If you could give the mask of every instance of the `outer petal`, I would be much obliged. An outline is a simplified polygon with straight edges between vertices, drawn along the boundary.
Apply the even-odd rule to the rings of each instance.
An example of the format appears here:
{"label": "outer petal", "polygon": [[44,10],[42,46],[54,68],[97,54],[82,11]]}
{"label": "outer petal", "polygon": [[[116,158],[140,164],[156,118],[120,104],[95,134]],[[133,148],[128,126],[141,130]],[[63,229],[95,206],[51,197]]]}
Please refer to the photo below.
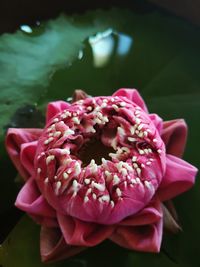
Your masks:
{"label": "outer petal", "polygon": [[142,98],[139,93],[136,89],[130,89],[122,88],[118,90],[112,95],[115,96],[119,96],[126,97],[133,102],[139,106],[146,112],[148,112],[148,110]]}
{"label": "outer petal", "polygon": [[163,126],[163,120],[156,114],[149,114],[149,116],[153,122],[157,129],[159,133],[161,133]]}
{"label": "outer petal", "polygon": [[72,217],[60,214],[57,214],[58,221],[62,232],[64,237],[67,244],[78,246],[94,246],[98,244],[104,240],[112,234],[114,228],[111,226],[97,225],[99,224],[93,223],[83,222],[83,221],[73,218]]}
{"label": "outer petal", "polygon": [[47,107],[46,118],[46,123],[50,122],[48,121],[50,120],[57,114],[65,109],[70,106],[70,104],[64,101],[56,101],[54,102],[50,102]]}
{"label": "outer petal", "polygon": [[[24,179],[28,179],[33,171],[31,167],[28,171],[27,168],[24,168],[23,163],[20,158],[21,156],[22,145],[26,143],[28,147],[28,144],[34,141],[38,140],[38,139],[41,134],[43,130],[41,129],[18,129],[10,128],[7,133],[6,142],[6,148],[8,152],[9,155],[20,174]],[[33,153],[31,156],[33,160],[35,155],[34,156],[33,150],[32,153]],[[25,159],[24,157],[23,155],[23,159]]]}
{"label": "outer petal", "polygon": [[162,217],[162,213],[161,204],[159,200],[157,199],[155,199],[151,201],[151,203],[135,215],[128,217],[121,222],[120,225],[135,226],[146,225],[158,222]]}
{"label": "outer petal", "polygon": [[36,152],[38,141],[32,141],[34,142],[26,143],[22,144],[21,146],[20,161],[23,166],[27,172],[28,174],[29,172],[30,176],[33,176],[35,172],[34,167],[34,160]]}
{"label": "outer petal", "polygon": [[167,121],[163,123],[163,129],[161,135],[164,142],[166,146],[166,152],[175,156],[180,157],[182,156],[184,151],[187,138],[187,126],[184,120],[182,119],[176,119],[178,120]]}
{"label": "outer petal", "polygon": [[195,167],[183,160],[171,155],[167,155],[166,166],[166,171],[162,181],[157,192],[160,199],[162,201],[168,200],[188,190],[192,187],[194,183],[197,170]]}
{"label": "outer petal", "polygon": [[40,239],[40,250],[42,261],[46,263],[49,262],[53,262],[67,258],[73,256],[78,253],[85,249],[85,247],[71,246],[66,244],[66,243],[61,233],[58,228],[51,228],[43,227],[41,228]]}
{"label": "outer petal", "polygon": [[159,205],[158,201],[154,207],[148,207],[140,212],[137,216],[133,217],[132,220],[126,221],[125,219],[125,225],[121,225],[116,228],[116,230],[110,238],[114,242],[126,248],[133,250],[149,252],[159,252],[162,238],[163,223],[162,216],[162,212],[160,204]]}
{"label": "outer petal", "polygon": [[48,226],[57,226],[56,218],[56,214],[55,212],[49,205],[44,198],[40,193],[33,178],[32,178],[28,180],[19,193],[17,198],[15,204],[18,208],[26,212],[39,223]]}

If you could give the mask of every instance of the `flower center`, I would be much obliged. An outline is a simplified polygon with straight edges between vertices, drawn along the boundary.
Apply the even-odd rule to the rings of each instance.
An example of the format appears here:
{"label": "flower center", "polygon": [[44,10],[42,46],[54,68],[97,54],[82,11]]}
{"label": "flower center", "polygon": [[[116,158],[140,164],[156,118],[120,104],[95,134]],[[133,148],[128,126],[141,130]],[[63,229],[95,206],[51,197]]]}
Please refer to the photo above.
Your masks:
{"label": "flower center", "polygon": [[73,103],[68,109],[63,111],[50,121],[39,141],[35,165],[37,170],[37,180],[39,188],[44,194],[49,203],[56,209],[63,213],[76,217],[84,221],[91,221],[99,223],[108,224],[115,223],[128,216],[137,212],[146,205],[153,196],[160,182],[163,175],[163,171],[161,159],[165,154],[163,143],[154,125],[146,113],[139,107],[124,97],[99,97],[97,98],[88,98]]}
{"label": "flower center", "polygon": [[105,158],[107,161],[108,159],[110,160],[109,154],[115,152],[113,148],[106,146],[97,138],[92,138],[91,140],[84,144],[78,152],[78,156],[83,163],[83,166],[87,166],[91,161],[93,159],[99,166],[102,162],[102,158]]}

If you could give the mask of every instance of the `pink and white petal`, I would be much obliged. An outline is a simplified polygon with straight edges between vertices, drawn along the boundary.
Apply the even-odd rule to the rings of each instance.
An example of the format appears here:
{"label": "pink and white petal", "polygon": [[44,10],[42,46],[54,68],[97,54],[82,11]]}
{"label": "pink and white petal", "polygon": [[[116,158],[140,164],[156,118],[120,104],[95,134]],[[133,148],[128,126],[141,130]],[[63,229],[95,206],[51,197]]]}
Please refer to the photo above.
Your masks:
{"label": "pink and white petal", "polygon": [[26,143],[25,143],[21,145],[20,160],[21,163],[30,176],[33,176],[35,172],[34,167],[34,160],[36,153],[36,152],[38,141],[32,141],[34,142]]}
{"label": "pink and white petal", "polygon": [[184,192],[188,190],[193,186],[195,181],[195,177],[197,173],[197,168],[183,160],[179,158],[172,155],[167,155],[166,164],[166,171],[162,181],[157,192],[157,194],[159,197],[161,201],[165,201],[171,199]]}
{"label": "pink and white petal", "polygon": [[157,129],[159,133],[161,133],[163,126],[163,120],[156,114],[149,114],[149,116],[152,121]]}
{"label": "pink and white petal", "polygon": [[20,129],[10,128],[7,133],[6,140],[6,148],[9,155],[15,166],[19,172],[22,177],[26,180],[30,177],[30,173],[25,169],[20,159],[21,148],[22,144],[29,143],[38,140],[38,139],[42,133],[43,129]]}
{"label": "pink and white petal", "polygon": [[133,250],[147,252],[159,252],[160,250],[161,243],[162,239],[163,227],[163,221],[161,218],[159,221],[153,224],[138,226],[120,226],[116,228],[116,230],[110,238],[112,241],[123,247]]}
{"label": "pink and white petal", "polygon": [[34,179],[30,178],[25,184],[20,191],[17,197],[15,204],[18,208],[32,215],[36,215],[46,217],[50,217],[54,218],[56,217],[56,213],[55,212],[43,197],[38,189]]}
{"label": "pink and white petal", "polygon": [[139,226],[151,224],[158,222],[162,217],[163,216],[162,212],[162,208],[160,200],[158,198],[156,199],[151,201],[149,205],[144,208],[139,212],[136,214],[132,216],[128,217],[121,222],[120,221],[119,225],[130,226]]}
{"label": "pink and white petal", "polygon": [[136,104],[140,107],[146,112],[148,113],[148,110],[144,101],[138,91],[136,89],[120,88],[122,89],[118,89],[113,95],[114,96],[125,97],[127,98]]}
{"label": "pink and white petal", "polygon": [[58,221],[62,232],[64,237],[67,244],[78,246],[85,246],[87,247],[94,246],[100,243],[111,235],[115,227],[111,226],[101,225],[94,223],[83,222],[83,221],[77,219],[70,216],[59,214],[58,212],[57,217]]}
{"label": "pink and white petal", "polygon": [[182,119],[176,119],[178,120],[173,120],[164,122],[163,125],[163,129],[161,135],[162,138],[166,146],[166,150],[168,154],[171,154],[178,157],[182,157],[185,148],[187,137],[187,126],[186,122]]}
{"label": "pink and white petal", "polygon": [[73,246],[67,245],[61,233],[58,228],[53,228],[43,227],[41,228],[40,237],[40,251],[42,262],[48,263],[57,261],[65,259],[73,256],[77,254],[86,249],[85,247]]}
{"label": "pink and white petal", "polygon": [[46,123],[50,122],[48,121],[50,120],[55,116],[62,111],[66,109],[70,106],[70,104],[64,101],[56,101],[54,102],[50,102],[47,107],[46,118]]}

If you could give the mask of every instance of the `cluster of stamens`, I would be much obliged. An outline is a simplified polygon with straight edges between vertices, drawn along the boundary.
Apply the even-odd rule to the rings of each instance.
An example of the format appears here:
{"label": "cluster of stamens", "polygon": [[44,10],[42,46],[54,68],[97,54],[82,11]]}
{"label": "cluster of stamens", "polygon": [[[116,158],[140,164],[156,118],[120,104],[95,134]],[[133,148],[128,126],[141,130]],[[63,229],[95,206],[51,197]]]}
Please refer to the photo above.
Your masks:
{"label": "cluster of stamens", "polygon": [[[136,191],[148,191],[149,196],[152,197],[158,185],[157,173],[154,169],[154,164],[158,164],[160,160],[160,156],[164,151],[160,137],[148,116],[140,107],[134,104],[127,99],[122,97],[100,97],[96,98],[88,98],[75,102],[67,109],[60,113],[48,123],[40,140],[40,145],[38,150],[36,163],[37,169],[37,180],[43,184],[42,188],[50,186],[57,197],[65,198],[68,203],[77,197],[82,200],[82,205],[87,206],[91,201],[108,206],[112,209],[126,196],[130,197],[134,195]],[[85,146],[87,150],[87,145],[94,138],[102,143],[102,147],[109,147],[112,151],[100,159],[100,164],[95,157],[91,159],[89,163],[85,163],[83,158],[81,158],[81,150]],[[150,169],[151,169],[151,175],[148,174]],[[96,153],[98,157],[98,151]]]}

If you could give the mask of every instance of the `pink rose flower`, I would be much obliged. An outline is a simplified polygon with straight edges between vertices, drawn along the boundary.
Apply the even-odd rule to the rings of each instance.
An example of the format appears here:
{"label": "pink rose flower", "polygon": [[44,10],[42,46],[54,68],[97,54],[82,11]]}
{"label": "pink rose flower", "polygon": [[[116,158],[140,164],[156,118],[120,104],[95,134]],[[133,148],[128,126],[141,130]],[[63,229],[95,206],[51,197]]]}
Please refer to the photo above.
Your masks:
{"label": "pink rose flower", "polygon": [[95,246],[107,238],[123,247],[133,250],[152,252],[159,252],[162,238],[164,214],[171,214],[162,203],[171,199],[189,189],[193,186],[197,169],[193,166],[180,158],[184,150],[187,134],[187,127],[183,119],[164,122],[157,114],[149,114],[146,105],[137,91],[133,89],[120,89],[111,96],[93,97],[87,97],[85,93],[80,93],[75,102],[71,104],[61,101],[52,102],[48,105],[46,125],[44,129],[9,129],[7,134],[6,145],[9,155],[25,182],[16,200],[16,206],[25,212],[41,225],[41,256],[43,261],[48,262],[72,256],[88,247]]}

